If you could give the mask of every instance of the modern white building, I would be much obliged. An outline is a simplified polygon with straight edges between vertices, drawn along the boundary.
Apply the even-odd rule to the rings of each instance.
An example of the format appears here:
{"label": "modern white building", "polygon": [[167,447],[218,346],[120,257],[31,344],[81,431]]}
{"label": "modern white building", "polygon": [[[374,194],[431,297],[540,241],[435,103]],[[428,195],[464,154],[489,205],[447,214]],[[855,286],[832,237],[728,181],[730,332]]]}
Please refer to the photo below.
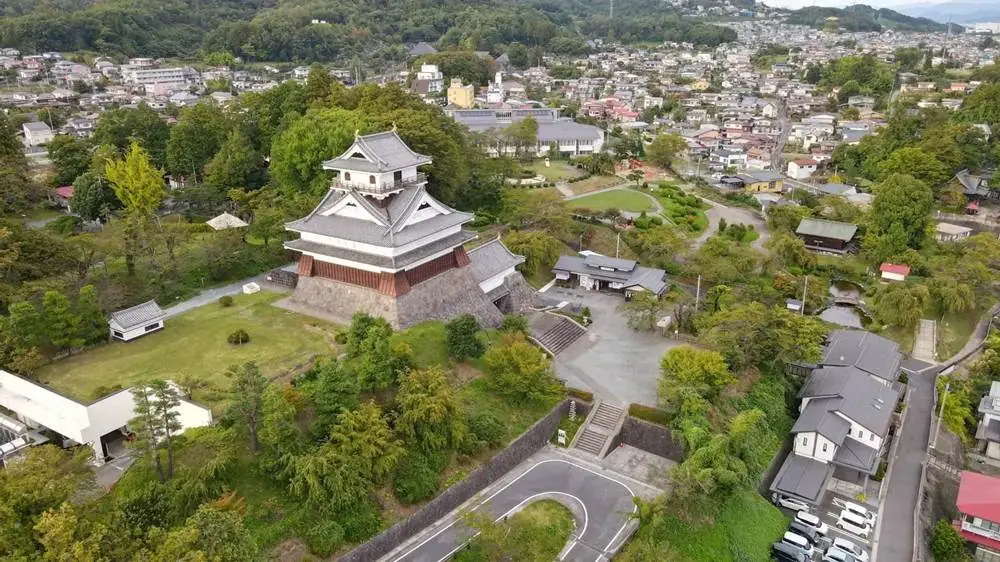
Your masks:
{"label": "modern white building", "polygon": [[109,321],[110,334],[112,338],[122,341],[130,341],[163,328],[166,315],[156,302],[151,300],[136,306],[113,313]]}
{"label": "modern white building", "polygon": [[571,156],[585,155],[600,152],[604,141],[604,133],[599,127],[578,123],[570,119],[559,117],[559,110],[554,108],[539,108],[537,109],[458,109],[445,111],[454,119],[474,132],[489,132],[494,134],[495,142],[486,148],[490,155],[496,157],[502,151],[507,154],[515,154],[516,147],[504,144],[498,133],[513,123],[531,117],[538,123],[537,140],[533,152],[540,156],[546,155],[553,145],[560,154]]}
{"label": "modern white building", "polygon": [[416,75],[415,80],[426,82],[426,92],[430,94],[436,94],[444,91],[444,84],[443,73],[439,69],[437,65],[429,64],[422,64],[420,70]]}
{"label": "modern white building", "polygon": [[182,88],[197,82],[199,74],[194,69],[187,67],[155,68],[122,66],[122,78],[124,83],[139,86],[149,86],[154,85],[178,87]]}
{"label": "modern white building", "polygon": [[50,142],[54,137],[54,133],[47,123],[41,122],[27,122],[22,125],[22,129],[24,134],[24,143],[30,147],[36,147]]}
{"label": "modern white building", "polygon": [[[133,391],[130,387],[88,404],[83,403],[63,395],[45,386],[0,369],[0,406],[13,413],[13,417],[0,415],[1,436],[0,453],[12,452],[48,441],[42,431],[49,429],[65,438],[63,445],[86,445],[92,448],[96,464],[101,465],[119,449],[128,432],[127,424],[135,417]],[[209,425],[213,422],[210,409],[182,399],[177,409],[182,430]]]}
{"label": "modern white building", "polygon": [[812,159],[805,158],[789,162],[787,166],[787,175],[794,179],[802,180],[807,179],[813,175],[818,170],[818,163]]}
{"label": "modern white building", "polygon": [[971,237],[972,229],[968,227],[941,222],[935,224],[935,237],[938,242],[952,242]]}

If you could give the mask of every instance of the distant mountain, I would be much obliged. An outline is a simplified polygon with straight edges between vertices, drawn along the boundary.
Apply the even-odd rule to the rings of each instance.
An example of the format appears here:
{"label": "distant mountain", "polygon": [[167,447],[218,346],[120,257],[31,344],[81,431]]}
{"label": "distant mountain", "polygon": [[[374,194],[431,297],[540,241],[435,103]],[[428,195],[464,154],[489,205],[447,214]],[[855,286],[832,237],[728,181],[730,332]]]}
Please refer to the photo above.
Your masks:
{"label": "distant mountain", "polygon": [[994,0],[956,0],[933,4],[915,4],[897,7],[897,10],[905,14],[916,17],[923,17],[945,22],[950,20],[957,22],[968,23],[1000,21],[1000,5]]}
{"label": "distant mountain", "polygon": [[[787,23],[807,25],[821,29],[833,17],[837,18],[839,26],[847,30],[863,32],[890,29],[901,31],[912,31],[935,32],[947,31],[947,24],[923,17],[912,17],[887,8],[877,9],[862,3],[842,8],[811,6],[792,11]],[[953,32],[962,32],[964,28],[958,25],[953,25]]]}

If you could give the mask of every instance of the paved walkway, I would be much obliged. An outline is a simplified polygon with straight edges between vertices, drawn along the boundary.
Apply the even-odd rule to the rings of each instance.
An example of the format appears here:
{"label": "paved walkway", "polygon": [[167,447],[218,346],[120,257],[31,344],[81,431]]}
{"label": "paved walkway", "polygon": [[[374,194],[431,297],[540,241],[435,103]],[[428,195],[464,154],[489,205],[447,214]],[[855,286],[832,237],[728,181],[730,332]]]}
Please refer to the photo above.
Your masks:
{"label": "paved walkway", "polygon": [[[750,246],[760,251],[765,251],[764,245],[770,236],[765,222],[759,215],[748,209],[737,207],[730,207],[692,193],[710,206],[706,213],[710,225],[692,244],[693,249],[697,249],[714,234],[716,233],[721,219],[725,219],[728,225],[740,223],[753,226],[760,236]],[[684,188],[691,189],[687,184],[681,184]]]}
{"label": "paved walkway", "polygon": [[[167,318],[178,315],[196,308],[217,302],[219,298],[229,295],[229,296],[241,294],[243,285],[252,282],[256,282],[263,288],[267,287],[266,277],[268,273],[266,272],[256,276],[222,286],[206,289],[202,291],[197,295],[187,300],[181,301],[171,306],[164,309]],[[290,270],[294,270],[295,263],[283,267],[282,269]]]}
{"label": "paved walkway", "polygon": [[935,320],[927,319],[920,319],[916,328],[916,334],[912,354],[912,358],[929,363],[936,364],[936,358],[937,325]]}

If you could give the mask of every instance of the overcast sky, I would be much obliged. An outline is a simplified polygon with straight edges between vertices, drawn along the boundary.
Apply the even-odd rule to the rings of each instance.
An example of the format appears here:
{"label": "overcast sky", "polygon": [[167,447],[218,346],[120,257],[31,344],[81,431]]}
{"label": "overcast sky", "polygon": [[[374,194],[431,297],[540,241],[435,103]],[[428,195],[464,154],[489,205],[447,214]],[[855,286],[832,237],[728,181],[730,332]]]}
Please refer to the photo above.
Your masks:
{"label": "overcast sky", "polygon": [[806,6],[832,6],[841,7],[856,3],[866,4],[876,7],[895,7],[904,5],[927,4],[932,4],[941,3],[941,1],[929,0],[858,0],[857,2],[840,0],[764,0],[764,4],[780,7],[795,8],[800,8]]}

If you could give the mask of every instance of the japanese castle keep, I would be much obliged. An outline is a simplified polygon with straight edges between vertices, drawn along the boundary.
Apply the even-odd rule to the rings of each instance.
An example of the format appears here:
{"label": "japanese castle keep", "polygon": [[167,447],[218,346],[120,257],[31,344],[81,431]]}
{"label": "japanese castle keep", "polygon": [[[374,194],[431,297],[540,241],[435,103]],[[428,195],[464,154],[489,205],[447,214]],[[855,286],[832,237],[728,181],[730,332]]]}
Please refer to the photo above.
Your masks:
{"label": "japanese castle keep", "polygon": [[340,156],[323,163],[323,167],[336,173],[326,196],[308,216],[285,225],[287,230],[301,234],[299,239],[287,242],[285,247],[300,254],[297,270],[299,281],[290,302],[305,313],[312,310],[345,323],[358,311],[386,318],[397,329],[433,319],[445,320],[470,312],[485,326],[499,325],[503,312],[525,309],[530,303],[534,293],[515,268],[524,258],[510,253],[497,239],[467,253],[462,245],[477,237],[462,226],[474,218],[472,214],[461,212],[442,204],[425,190],[427,179],[417,168],[430,163],[430,157],[413,152],[394,131],[354,137],[354,143]]}

